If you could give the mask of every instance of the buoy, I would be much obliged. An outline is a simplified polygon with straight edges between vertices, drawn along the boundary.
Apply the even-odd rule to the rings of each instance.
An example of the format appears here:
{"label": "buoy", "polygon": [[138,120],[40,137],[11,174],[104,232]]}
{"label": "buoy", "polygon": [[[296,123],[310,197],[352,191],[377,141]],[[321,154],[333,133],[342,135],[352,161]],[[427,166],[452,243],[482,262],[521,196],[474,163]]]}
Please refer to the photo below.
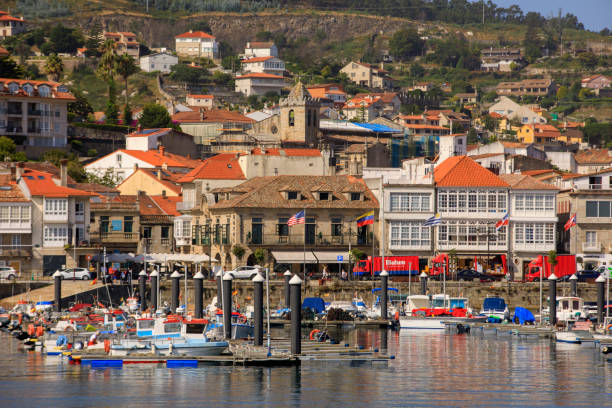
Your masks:
{"label": "buoy", "polygon": [[44,329],[43,326],[37,326],[36,329],[36,337],[42,337],[44,333]]}
{"label": "buoy", "polygon": [[398,321],[399,321],[399,315],[400,317],[399,312],[400,311],[396,311],[395,314],[395,320]]}
{"label": "buoy", "polygon": [[35,328],[33,324],[30,324],[29,323],[27,332],[30,336],[34,335],[35,331]]}
{"label": "buoy", "polygon": [[312,340],[315,340],[315,335],[321,331],[317,329],[313,329],[310,333],[309,337],[311,341]]}
{"label": "buoy", "polygon": [[108,339],[104,340],[104,351],[107,353],[111,352],[110,351],[110,341],[111,340]]}

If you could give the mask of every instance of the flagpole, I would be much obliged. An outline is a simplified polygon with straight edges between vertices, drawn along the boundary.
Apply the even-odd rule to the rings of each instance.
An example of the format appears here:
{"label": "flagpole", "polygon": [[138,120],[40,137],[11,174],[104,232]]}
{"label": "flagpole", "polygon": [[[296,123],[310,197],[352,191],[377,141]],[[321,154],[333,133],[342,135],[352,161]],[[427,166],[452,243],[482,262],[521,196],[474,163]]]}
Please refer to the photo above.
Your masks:
{"label": "flagpole", "polygon": [[307,230],[306,215],[306,211],[305,206],[303,210],[304,214],[304,230],[303,253],[303,276],[304,280],[303,291],[305,296],[307,283],[306,278],[306,254],[305,256],[306,250],[306,236]]}

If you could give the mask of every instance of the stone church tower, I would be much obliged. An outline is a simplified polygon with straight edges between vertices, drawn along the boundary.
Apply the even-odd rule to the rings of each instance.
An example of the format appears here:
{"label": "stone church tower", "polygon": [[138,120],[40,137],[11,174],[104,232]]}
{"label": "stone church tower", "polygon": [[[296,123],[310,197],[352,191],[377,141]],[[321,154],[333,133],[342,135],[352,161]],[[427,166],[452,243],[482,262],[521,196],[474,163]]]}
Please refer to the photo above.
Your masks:
{"label": "stone church tower", "polygon": [[320,103],[318,99],[312,98],[303,84],[299,81],[291,91],[287,98],[279,100],[280,114],[279,133],[282,142],[286,142],[301,143],[310,146],[316,146],[318,141],[319,123],[319,113]]}

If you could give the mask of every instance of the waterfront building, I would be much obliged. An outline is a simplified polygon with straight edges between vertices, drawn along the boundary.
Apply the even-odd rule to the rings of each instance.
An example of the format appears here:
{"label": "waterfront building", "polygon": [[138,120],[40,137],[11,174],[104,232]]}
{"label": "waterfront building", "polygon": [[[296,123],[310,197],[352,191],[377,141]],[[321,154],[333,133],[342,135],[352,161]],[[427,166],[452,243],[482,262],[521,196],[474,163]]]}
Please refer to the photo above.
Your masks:
{"label": "waterfront building", "polygon": [[10,174],[0,174],[0,266],[6,266],[13,267],[17,273],[26,278],[25,271],[29,271],[32,257],[32,233],[31,210],[31,202],[29,198],[25,196],[17,184],[16,167],[12,166]]}

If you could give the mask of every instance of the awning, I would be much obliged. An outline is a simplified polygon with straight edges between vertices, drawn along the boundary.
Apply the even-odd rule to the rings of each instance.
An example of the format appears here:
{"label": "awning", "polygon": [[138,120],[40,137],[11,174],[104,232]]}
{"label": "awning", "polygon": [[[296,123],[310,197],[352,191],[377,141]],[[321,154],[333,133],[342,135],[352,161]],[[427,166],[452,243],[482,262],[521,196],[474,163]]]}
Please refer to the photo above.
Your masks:
{"label": "awning", "polygon": [[272,251],[272,255],[278,264],[286,263],[290,264],[297,263],[308,263],[312,264],[317,263],[344,263],[348,262],[348,251],[316,251],[308,250],[304,253],[303,251]]}

